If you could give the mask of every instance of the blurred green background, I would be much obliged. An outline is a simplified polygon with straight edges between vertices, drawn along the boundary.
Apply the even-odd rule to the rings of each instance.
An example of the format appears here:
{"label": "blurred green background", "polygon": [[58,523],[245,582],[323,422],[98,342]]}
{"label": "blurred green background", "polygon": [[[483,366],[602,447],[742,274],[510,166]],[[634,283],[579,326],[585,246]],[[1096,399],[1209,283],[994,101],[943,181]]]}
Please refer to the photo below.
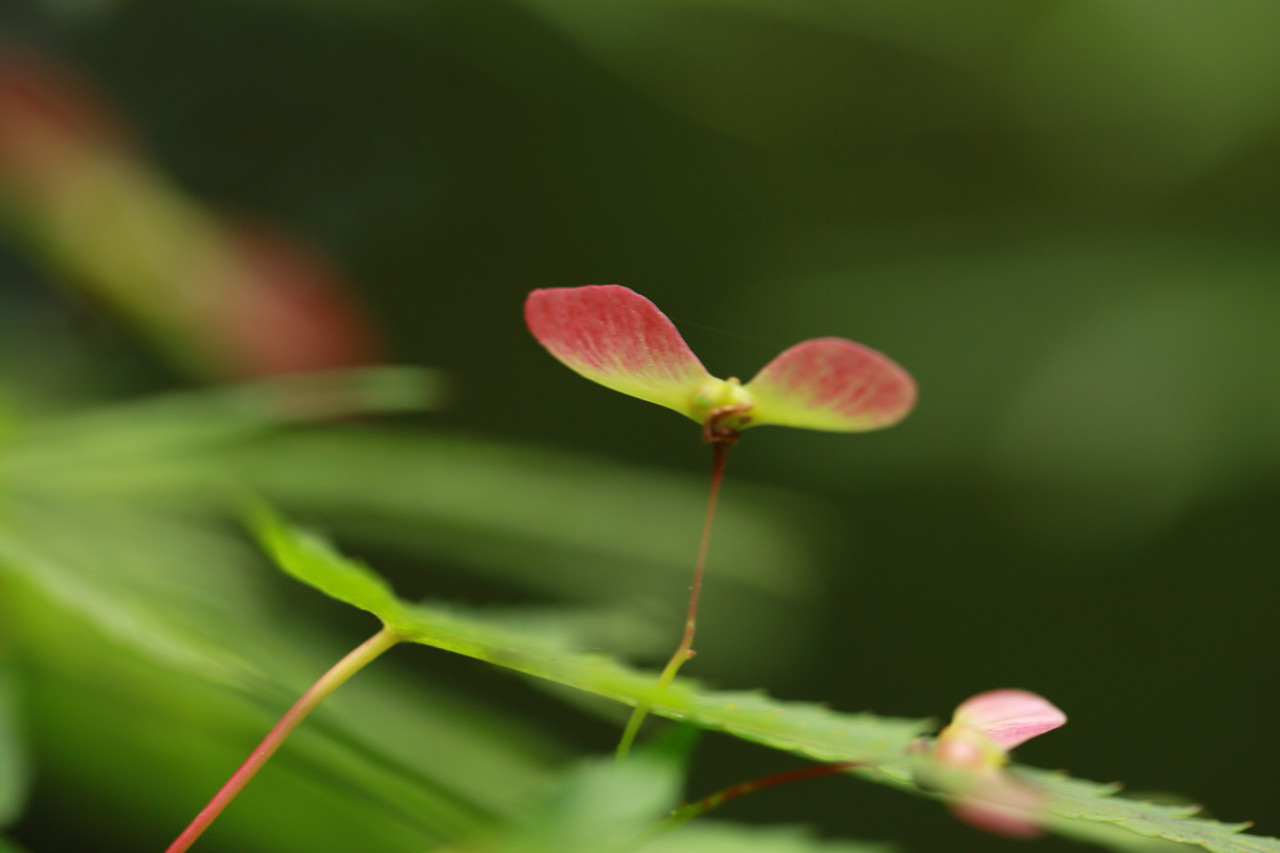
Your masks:
{"label": "blurred green background", "polygon": [[[19,462],[0,467],[5,519],[33,550],[0,539],[0,637],[33,789],[11,834],[33,850],[155,850],[166,844],[300,688],[374,626],[275,576],[210,505],[207,481],[229,467],[387,572],[405,594],[487,603],[610,607],[600,645],[653,662],[677,637],[711,456],[691,423],[586,383],[552,361],[523,330],[521,302],[531,288],[620,282],[654,299],[715,374],[745,377],[802,338],[842,334],[888,353],[917,377],[921,404],[902,426],[864,437],[751,430],[730,459],[726,514],[713,546],[695,677],[885,714],[945,717],[965,696],[1002,685],[1034,689],[1064,708],[1071,725],[1021,752],[1027,762],[1195,798],[1216,816],[1280,835],[1275,799],[1280,618],[1280,6],[1266,0],[880,3],[747,0],[312,0],[5,0],[0,15],[5,54],[60,67],[87,88],[129,144],[88,137],[166,188],[138,239],[140,264],[110,226],[128,215],[40,201],[11,164],[0,259],[0,437]],[[618,724],[470,663],[420,649],[398,649],[250,789],[208,850],[421,849],[511,810],[573,754],[611,750]],[[82,428],[87,464],[23,463],[55,415],[270,372],[205,356],[230,333],[188,299],[188,222],[178,235],[173,210],[223,211],[274,228],[328,261],[344,317],[362,317],[369,339],[329,361],[384,360],[444,370],[450,404],[435,413],[297,429],[258,424],[166,445],[128,434],[157,414],[124,409],[115,446]],[[750,797],[724,810],[732,819],[810,823],[831,836],[902,840],[906,849],[993,850],[1014,844],[970,831],[933,804],[839,778]],[[793,764],[788,757],[709,735],[693,763],[693,795]],[[198,639],[199,661],[138,653],[173,629]]]}

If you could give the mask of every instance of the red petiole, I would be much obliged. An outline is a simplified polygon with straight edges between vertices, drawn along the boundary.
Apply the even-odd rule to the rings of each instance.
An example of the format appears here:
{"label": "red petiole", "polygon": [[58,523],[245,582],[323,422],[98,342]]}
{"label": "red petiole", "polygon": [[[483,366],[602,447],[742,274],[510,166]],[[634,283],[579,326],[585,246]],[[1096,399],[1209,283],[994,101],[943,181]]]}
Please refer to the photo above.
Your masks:
{"label": "red petiole", "polygon": [[288,736],[308,714],[338,687],[365,666],[401,640],[400,636],[391,629],[384,627],[381,631],[352,651],[317,680],[284,715],[245,761],[196,817],[167,849],[165,853],[185,853],[278,749]]}
{"label": "red petiole", "polygon": [[770,787],[840,773],[862,766],[863,762],[845,761],[803,767],[737,784],[694,802],[681,805],[667,817],[655,825],[645,834],[624,849],[623,853],[640,850],[648,843],[681,827],[693,819],[739,797]]}
{"label": "red petiole", "polygon": [[[710,537],[724,475],[728,452],[738,437],[735,431],[717,429],[711,420],[704,433],[713,444],[714,457],[708,505],[692,582],[687,618],[681,642],[660,675],[653,694],[655,698],[672,684],[681,666],[694,656],[693,644],[696,631],[696,619]],[[626,758],[643,721],[652,707],[654,698],[638,702],[625,728],[616,752],[616,758],[620,761]]]}

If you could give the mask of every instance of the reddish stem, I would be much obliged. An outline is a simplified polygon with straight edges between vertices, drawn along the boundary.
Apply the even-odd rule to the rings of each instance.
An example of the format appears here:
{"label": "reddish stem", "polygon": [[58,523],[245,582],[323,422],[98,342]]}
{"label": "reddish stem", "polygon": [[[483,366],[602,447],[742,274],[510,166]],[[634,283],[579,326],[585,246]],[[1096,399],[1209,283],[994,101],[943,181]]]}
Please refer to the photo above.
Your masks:
{"label": "reddish stem", "polygon": [[188,826],[167,849],[165,853],[182,853],[189,848],[254,776],[304,718],[324,699],[359,670],[400,641],[401,637],[391,629],[384,627],[381,631],[352,651],[317,680],[283,716],[246,760]]}
{"label": "reddish stem", "polygon": [[691,820],[738,797],[773,786],[839,773],[862,766],[863,762],[845,761],[802,767],[735,785],[692,803],[681,805],[666,818],[654,825],[644,834],[623,848],[618,853],[632,853],[640,850],[654,840],[678,829]]}
{"label": "reddish stem", "polygon": [[685,629],[681,642],[672,660],[688,659],[694,656],[693,645],[696,628],[696,619],[713,522],[717,508],[719,494],[723,480],[727,457],[732,441],[717,441],[713,446],[714,457],[707,511],[704,522],[692,584]]}
{"label": "reddish stem", "polygon": [[797,781],[839,773],[861,766],[862,762],[854,761],[840,762],[807,766],[760,778],[732,786],[695,802],[678,807],[668,820],[680,819],[676,826],[681,825],[691,819],[738,797],[766,788]]}
{"label": "reddish stem", "polygon": [[693,579],[686,622],[681,642],[660,675],[651,698],[639,700],[628,721],[616,752],[619,762],[627,756],[641,724],[651,709],[654,701],[673,681],[680,667],[695,654],[693,644],[696,631],[696,620],[710,538],[729,449],[735,442],[737,433],[729,433],[713,441],[714,457],[709,498]]}

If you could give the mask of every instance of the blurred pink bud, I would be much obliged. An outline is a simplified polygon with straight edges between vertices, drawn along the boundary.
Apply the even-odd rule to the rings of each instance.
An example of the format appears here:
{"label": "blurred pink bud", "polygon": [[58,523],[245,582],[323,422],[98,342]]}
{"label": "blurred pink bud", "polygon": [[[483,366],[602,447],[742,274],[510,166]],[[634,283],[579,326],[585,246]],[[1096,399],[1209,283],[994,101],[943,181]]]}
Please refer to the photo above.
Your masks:
{"label": "blurred pink bud", "polygon": [[219,342],[228,372],[244,376],[259,376],[351,367],[376,362],[379,354],[374,334],[357,303],[348,296],[342,281],[320,254],[293,239],[260,226],[237,226],[228,231],[234,274],[215,289],[221,295],[205,320],[207,333]]}
{"label": "blurred pink bud", "polygon": [[957,707],[952,723],[939,734],[932,753],[933,759],[945,767],[962,773],[961,782],[949,785],[955,797],[951,810],[958,818],[982,830],[1014,838],[1032,838],[1041,834],[1042,801],[1038,793],[1017,782],[1003,770],[1010,749],[1065,723],[1067,718],[1058,708],[1039,695],[1024,690],[1002,689],[978,694]]}
{"label": "blurred pink bud", "polygon": [[59,172],[86,151],[107,148],[126,149],[122,126],[100,98],[75,74],[47,59],[0,48],[0,180],[26,192],[48,192],[47,181],[56,180]]}
{"label": "blurred pink bud", "polygon": [[0,202],[12,209],[31,250],[72,285],[84,287],[127,316],[179,360],[204,375],[239,378],[357,366],[379,360],[375,334],[348,289],[318,253],[295,240],[261,227],[231,223],[184,194],[129,146],[124,123],[81,77],[49,60],[0,48]]}

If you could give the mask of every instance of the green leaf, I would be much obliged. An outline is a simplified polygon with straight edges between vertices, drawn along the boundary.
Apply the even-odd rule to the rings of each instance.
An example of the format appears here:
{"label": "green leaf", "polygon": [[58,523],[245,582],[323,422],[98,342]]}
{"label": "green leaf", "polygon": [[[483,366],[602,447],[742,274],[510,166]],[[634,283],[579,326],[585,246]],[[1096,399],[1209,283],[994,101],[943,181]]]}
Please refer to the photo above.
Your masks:
{"label": "green leaf", "polygon": [[1280,853],[1280,839],[1245,834],[1251,823],[1227,823],[1194,817],[1201,809],[1195,805],[1152,803],[1116,796],[1119,786],[1091,782],[1032,768],[1016,767],[1015,774],[1045,795],[1048,810],[1056,819],[1050,822],[1050,828],[1070,831],[1064,822],[1092,821],[1110,824],[1141,836],[1200,846],[1214,853]]}
{"label": "green leaf", "polygon": [[548,798],[497,838],[459,849],[489,853],[692,853],[887,853],[889,846],[846,843],[822,844],[800,828],[749,828],[703,820],[647,842],[643,841],[662,815],[670,811],[677,802],[683,776],[680,764],[641,748],[626,762],[591,760],[574,768]]}
{"label": "green leaf", "polygon": [[[546,448],[522,447],[458,435],[393,433],[347,425],[339,431],[313,430],[276,437],[234,455],[226,465],[280,506],[298,507],[346,535],[429,554],[454,557],[529,585],[555,583],[563,594],[626,594],[656,576],[687,576],[707,495],[706,475],[689,477]],[[777,596],[796,597],[814,591],[814,542],[827,538],[823,524],[836,524],[832,506],[791,491],[736,483],[719,508],[715,562],[716,575]],[[600,565],[620,566],[626,578],[601,578]],[[683,531],[688,535],[653,536],[653,530]],[[625,579],[631,588],[619,590],[617,584]]]}
{"label": "green leaf", "polygon": [[571,772],[558,788],[493,847],[480,848],[495,853],[608,853],[622,850],[675,805],[680,790],[681,774],[677,766],[652,756],[637,755],[635,760],[620,765],[611,761],[594,760],[584,763]]}
{"label": "green leaf", "polygon": [[226,475],[212,451],[235,446],[290,424],[323,421],[354,413],[411,411],[438,406],[444,396],[442,375],[420,368],[382,367],[278,378],[222,388],[166,395],[27,424],[10,435],[0,454],[0,477],[9,486],[42,490],[74,488],[81,491],[137,491],[193,485],[203,486]]}
{"label": "green leaf", "polygon": [[[707,489],[705,479],[539,448],[522,448],[470,437],[413,434],[370,425],[290,425],[331,403],[391,410],[438,403],[440,379],[433,371],[384,368],[277,380],[134,401],[58,418],[28,419],[12,437],[0,435],[0,481],[8,491],[41,501],[98,498],[159,510],[223,511],[228,481],[243,480],[278,503],[330,527],[341,538],[425,554],[447,569],[490,572],[524,588],[629,609],[629,619],[652,621],[653,601],[678,594],[687,576]],[[799,610],[814,591],[815,554],[841,522],[831,505],[793,493],[740,483],[723,501],[717,523],[722,535],[713,563],[721,611],[741,615],[767,610],[779,629],[767,640],[738,620],[707,614],[718,641],[742,649],[743,656],[722,658],[723,668],[780,666],[802,635]],[[599,573],[600,564],[615,566],[618,571]],[[658,528],[674,535],[654,537]],[[538,501],[523,498],[536,490]]]}
{"label": "green leaf", "polygon": [[[927,728],[924,721],[859,714],[841,714],[817,705],[775,700],[759,692],[710,691],[687,679],[678,679],[665,691],[655,691],[656,675],[639,671],[606,656],[575,651],[560,638],[518,629],[503,621],[441,606],[400,603],[399,608],[385,607],[379,615],[405,639],[465,655],[532,676],[633,705],[651,701],[653,713],[822,761],[860,761],[868,766],[853,772],[873,781],[932,796],[913,781],[908,747]],[[1227,824],[1193,817],[1197,807],[1154,804],[1112,796],[1117,788],[1019,766],[1012,771],[1046,797],[1049,828],[1064,834],[1084,837],[1121,850],[1148,849],[1117,836],[1074,827],[1082,822],[1120,827],[1135,835],[1201,846],[1213,853],[1280,853],[1280,840],[1242,834],[1249,824]],[[270,529],[276,549],[291,553],[307,548],[308,537],[276,519]],[[371,570],[324,547],[323,560],[339,564],[316,574],[326,583],[330,572],[371,576]],[[309,575],[295,576],[307,583]]]}
{"label": "green leaf", "polygon": [[437,605],[406,605],[403,619],[388,623],[409,640],[447,650],[628,704],[653,701],[653,713],[708,729],[722,730],[748,740],[825,761],[872,760],[904,750],[927,727],[924,721],[882,717],[869,714],[840,714],[815,704],[779,701],[759,692],[707,690],[690,679],[677,679],[667,691],[655,692],[656,674],[632,668],[602,654],[579,652],[551,642],[549,638],[516,631],[496,620]]}
{"label": "green leaf", "polygon": [[[652,626],[656,613],[675,615],[683,601],[707,498],[706,474],[685,475],[546,448],[514,446],[463,435],[419,434],[343,424],[342,428],[294,430],[229,453],[220,470],[237,475],[274,505],[323,527],[347,548],[377,547],[380,553],[403,553],[440,571],[464,572],[472,580],[484,574],[542,600],[550,598],[623,612]],[[721,676],[741,680],[785,669],[808,635],[810,604],[818,596],[816,566],[823,551],[850,534],[845,517],[834,505],[796,492],[737,482],[722,498],[716,521],[716,544],[707,569],[717,605],[704,614],[706,637],[736,653],[716,656]],[[665,639],[644,647],[628,641],[625,647],[654,660],[670,655]],[[753,626],[769,619],[772,630],[764,633]]]}
{"label": "green leaf", "polygon": [[292,528],[264,504],[254,501],[249,511],[251,526],[264,549],[279,566],[296,579],[319,590],[330,597],[372,613],[388,624],[398,624],[404,620],[402,604],[386,582],[366,565],[342,556],[327,542],[315,535]]}
{"label": "green leaf", "polygon": [[[49,609],[35,610],[35,596],[17,598],[25,670],[30,670],[28,727],[39,749],[44,782],[80,792],[85,827],[101,824],[104,839],[136,828],[149,826],[160,835],[171,834],[186,823],[312,679],[342,652],[328,644],[319,649],[307,639],[302,623],[289,624],[300,655],[284,644],[290,637],[257,634],[252,623],[244,626],[274,678],[268,686],[246,691],[158,667],[125,646],[103,641],[93,625],[68,619],[52,624]],[[360,842],[387,853],[421,851],[487,823],[488,811],[452,784],[460,775],[458,754],[451,754],[448,726],[437,728],[441,715],[431,691],[416,690],[419,714],[400,714],[401,738],[377,743],[387,721],[340,711],[352,693],[372,701],[371,683],[364,679],[351,690],[333,697],[292,737],[248,796],[241,797],[221,829],[231,849],[266,851],[367,849]],[[438,750],[416,751],[423,739],[442,740],[452,763],[445,770]],[[509,754],[517,772],[521,762],[513,749]],[[85,725],[85,709],[92,709],[92,726]],[[482,738],[470,737],[471,744],[487,748]],[[501,777],[487,781],[503,787],[508,781]],[[297,657],[310,664],[299,672]],[[467,739],[465,718],[458,734]]]}
{"label": "green leaf", "polygon": [[16,676],[8,662],[0,658],[0,828],[11,825],[23,811],[30,780],[30,767],[23,738],[20,732]]}
{"label": "green leaf", "polygon": [[[177,560],[208,559],[209,555],[223,556],[227,543],[173,519],[163,520],[117,506],[94,511],[73,502],[54,507],[11,499],[0,522],[0,580],[8,573],[96,627],[104,635],[133,647],[157,663],[241,688],[259,681],[258,668],[198,631],[199,614],[182,605],[193,599],[216,600],[226,593],[161,587]],[[166,551],[176,540],[185,545]],[[192,552],[204,555],[193,559]]]}
{"label": "green leaf", "polygon": [[[0,522],[23,522],[35,562],[0,562],[0,625],[22,664],[26,729],[40,749],[42,778],[83,792],[87,810],[124,826],[181,826],[307,686],[346,650],[297,612],[261,604],[262,559],[222,524],[212,528],[121,507],[50,507],[43,524],[11,502]],[[391,665],[373,667],[327,701],[272,762],[274,778],[239,803],[229,823],[244,850],[362,850],[358,838],[376,839],[382,851],[421,851],[510,813],[550,779],[566,753],[519,713],[488,706],[429,676],[407,679]],[[132,757],[124,766],[116,760],[123,750]],[[300,819],[280,822],[282,809]]]}
{"label": "green leaf", "polygon": [[439,605],[415,605],[397,601],[386,585],[366,566],[344,557],[310,535],[290,527],[263,507],[254,513],[254,529],[268,551],[292,576],[334,597],[372,612],[408,640],[433,646],[632,705],[652,700],[654,713],[709,729],[723,730],[740,737],[821,760],[868,760],[903,751],[926,727],[922,721],[836,713],[814,704],[780,702],[758,692],[709,691],[684,678],[659,694],[655,692],[656,675],[629,667],[604,655],[577,652],[560,637],[514,628],[507,622]]}

